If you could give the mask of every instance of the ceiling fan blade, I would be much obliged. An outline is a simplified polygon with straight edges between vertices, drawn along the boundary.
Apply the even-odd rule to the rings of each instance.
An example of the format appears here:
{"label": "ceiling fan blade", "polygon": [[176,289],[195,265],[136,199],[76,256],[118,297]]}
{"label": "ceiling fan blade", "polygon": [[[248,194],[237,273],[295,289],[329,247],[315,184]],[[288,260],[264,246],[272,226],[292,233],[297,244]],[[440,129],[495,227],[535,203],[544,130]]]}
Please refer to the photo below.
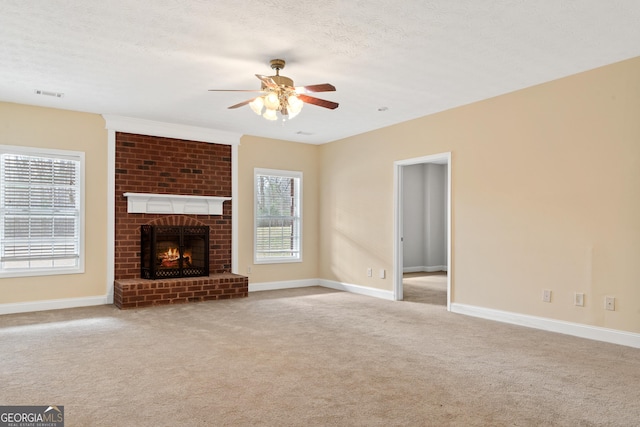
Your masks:
{"label": "ceiling fan blade", "polygon": [[338,103],[309,96],[307,95],[301,94],[297,96],[303,102],[319,106],[330,109],[336,109],[339,105]]}
{"label": "ceiling fan blade", "polygon": [[233,92],[260,92],[262,91],[257,89],[253,90],[238,90],[220,89],[210,89],[207,91],[214,91]]}
{"label": "ceiling fan blade", "polygon": [[229,109],[233,109],[241,107],[248,104],[254,100],[256,98],[252,98],[252,99],[247,100],[237,104],[233,105],[227,108]]}
{"label": "ceiling fan blade", "polygon": [[262,75],[256,74],[256,77],[262,81],[266,87],[271,88],[277,88],[278,86],[275,82],[271,77]]}
{"label": "ceiling fan blade", "polygon": [[334,86],[328,83],[323,83],[325,84],[320,84],[304,86],[300,86],[295,88],[297,93],[302,94],[310,92],[322,92],[335,91],[336,89]]}

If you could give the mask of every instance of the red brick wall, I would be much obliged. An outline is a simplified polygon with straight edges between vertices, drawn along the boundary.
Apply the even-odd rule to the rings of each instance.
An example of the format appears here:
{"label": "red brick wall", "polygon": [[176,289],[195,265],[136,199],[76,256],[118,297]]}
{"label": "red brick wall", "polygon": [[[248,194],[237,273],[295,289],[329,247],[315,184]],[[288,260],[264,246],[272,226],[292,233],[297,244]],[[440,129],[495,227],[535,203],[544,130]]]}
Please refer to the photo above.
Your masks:
{"label": "red brick wall", "polygon": [[[124,192],[232,197],[231,160],[231,149],[229,145],[214,144],[176,139],[116,132],[115,188],[115,280],[140,278],[140,226],[152,222],[164,222],[167,215],[155,214],[127,214],[127,198],[123,196]],[[170,220],[173,224],[177,223],[191,224],[197,222],[210,227],[210,274],[228,272],[231,268],[231,200],[223,203],[223,215],[180,215]]]}

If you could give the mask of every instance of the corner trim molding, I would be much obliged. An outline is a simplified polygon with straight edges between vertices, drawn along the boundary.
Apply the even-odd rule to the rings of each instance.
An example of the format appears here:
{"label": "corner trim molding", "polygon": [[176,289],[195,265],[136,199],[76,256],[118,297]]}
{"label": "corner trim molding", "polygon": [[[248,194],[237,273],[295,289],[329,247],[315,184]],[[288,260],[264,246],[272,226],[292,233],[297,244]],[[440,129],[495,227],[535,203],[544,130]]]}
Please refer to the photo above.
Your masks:
{"label": "corner trim molding", "polygon": [[232,250],[231,271],[236,274],[239,274],[239,224],[239,196],[238,155],[239,150],[237,145],[233,145],[231,148],[232,154],[231,158],[232,162],[232,193],[231,195],[233,200],[232,207]]}
{"label": "corner trim molding", "polygon": [[107,303],[113,304],[114,288],[115,264],[115,176],[116,142],[116,132],[113,130],[108,130],[107,135],[107,204],[108,209],[107,214],[107,223],[106,232],[107,230],[106,277]]}
{"label": "corner trim molding", "polygon": [[637,348],[640,348],[640,334],[617,330],[539,317],[463,304],[455,303],[451,303],[451,311],[455,313],[522,326],[584,338],[604,342]]}
{"label": "corner trim molding", "polygon": [[136,118],[112,115],[102,115],[106,123],[106,129],[122,132],[162,137],[229,145],[240,145],[241,134],[202,127],[184,125],[172,123],[168,123]]}
{"label": "corner trim molding", "polygon": [[109,304],[108,295],[100,296],[76,298],[45,300],[29,302],[14,303],[0,304],[0,315],[31,312],[81,307],[103,305]]}

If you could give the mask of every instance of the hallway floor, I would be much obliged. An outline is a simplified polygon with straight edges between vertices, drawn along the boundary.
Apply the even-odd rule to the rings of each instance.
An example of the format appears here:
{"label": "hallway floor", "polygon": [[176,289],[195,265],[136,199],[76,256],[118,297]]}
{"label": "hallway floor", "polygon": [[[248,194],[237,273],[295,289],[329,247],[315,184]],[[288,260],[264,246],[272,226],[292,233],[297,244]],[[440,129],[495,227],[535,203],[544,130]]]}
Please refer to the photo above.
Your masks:
{"label": "hallway floor", "polygon": [[447,272],[440,271],[429,273],[424,272],[412,273],[405,273],[403,276],[403,285],[404,301],[435,305],[446,307],[447,301]]}

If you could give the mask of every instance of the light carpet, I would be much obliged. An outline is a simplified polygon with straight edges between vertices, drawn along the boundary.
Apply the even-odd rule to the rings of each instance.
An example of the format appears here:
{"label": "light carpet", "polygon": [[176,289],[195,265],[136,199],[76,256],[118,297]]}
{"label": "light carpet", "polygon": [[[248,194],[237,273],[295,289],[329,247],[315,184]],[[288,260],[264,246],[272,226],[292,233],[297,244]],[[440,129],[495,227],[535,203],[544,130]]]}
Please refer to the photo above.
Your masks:
{"label": "light carpet", "polygon": [[417,302],[394,302],[316,287],[250,293],[249,298],[121,311],[111,306],[103,306],[0,316],[0,405],[65,405],[66,426],[635,426],[640,422],[640,350],[449,313],[442,305]]}

